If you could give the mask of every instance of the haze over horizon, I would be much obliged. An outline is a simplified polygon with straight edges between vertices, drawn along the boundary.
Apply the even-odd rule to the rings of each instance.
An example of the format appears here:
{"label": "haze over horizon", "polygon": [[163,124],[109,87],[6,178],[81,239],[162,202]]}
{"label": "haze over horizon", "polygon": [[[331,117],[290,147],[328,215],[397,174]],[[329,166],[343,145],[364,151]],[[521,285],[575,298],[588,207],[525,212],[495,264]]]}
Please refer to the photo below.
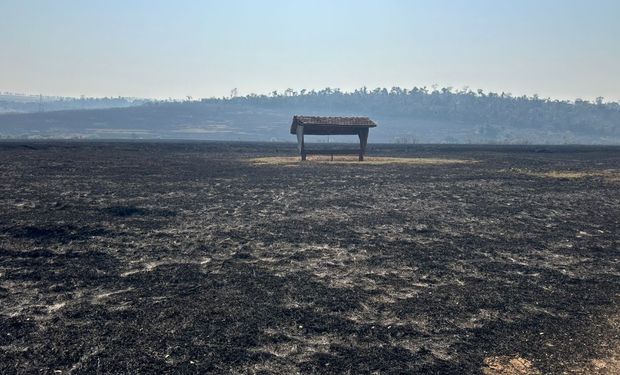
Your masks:
{"label": "haze over horizon", "polygon": [[0,5],[0,43],[3,47],[0,63],[0,90],[35,94],[73,96],[118,96],[152,98],[215,97],[228,96],[234,87],[241,94],[330,87],[351,90],[364,86],[375,87],[451,86],[457,89],[468,86],[473,89],[565,99],[582,98],[592,100],[600,96],[613,101],[620,101],[620,22],[620,2],[609,0],[590,1],[528,0],[510,3],[487,0],[460,0],[436,2],[410,1],[283,1],[279,0],[214,2],[210,1],[109,1],[98,3],[67,0],[51,1],[27,1],[5,0]]}

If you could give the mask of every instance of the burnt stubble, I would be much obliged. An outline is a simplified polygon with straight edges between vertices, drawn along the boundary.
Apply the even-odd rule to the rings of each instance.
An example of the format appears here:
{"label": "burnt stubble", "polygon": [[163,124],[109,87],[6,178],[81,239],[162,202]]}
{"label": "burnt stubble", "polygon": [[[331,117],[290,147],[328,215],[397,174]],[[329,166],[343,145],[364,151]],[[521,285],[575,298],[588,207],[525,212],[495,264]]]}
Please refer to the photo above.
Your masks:
{"label": "burnt stubble", "polygon": [[457,164],[386,165],[313,163],[277,165],[252,163],[252,158],[295,155],[294,144],[208,143],[0,142],[0,373],[336,373],[496,373],[511,366],[525,373],[615,373],[620,345],[620,269],[618,235],[620,216],[620,149],[612,147],[464,146],[372,146],[370,155],[465,160]]}

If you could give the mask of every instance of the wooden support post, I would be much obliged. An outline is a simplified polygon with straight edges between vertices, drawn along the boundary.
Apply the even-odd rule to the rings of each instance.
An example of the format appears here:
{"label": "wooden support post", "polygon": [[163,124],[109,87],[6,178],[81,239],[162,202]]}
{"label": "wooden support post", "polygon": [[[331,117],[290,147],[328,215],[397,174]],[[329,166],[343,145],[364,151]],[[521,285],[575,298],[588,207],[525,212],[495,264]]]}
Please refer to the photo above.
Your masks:
{"label": "wooden support post", "polygon": [[305,146],[304,143],[304,127],[298,125],[296,130],[298,143],[298,149],[300,153],[302,162],[306,160]]}
{"label": "wooden support post", "polygon": [[359,130],[358,135],[360,142],[359,161],[363,161],[364,160],[364,156],[366,149],[369,130],[368,128],[364,129]]}

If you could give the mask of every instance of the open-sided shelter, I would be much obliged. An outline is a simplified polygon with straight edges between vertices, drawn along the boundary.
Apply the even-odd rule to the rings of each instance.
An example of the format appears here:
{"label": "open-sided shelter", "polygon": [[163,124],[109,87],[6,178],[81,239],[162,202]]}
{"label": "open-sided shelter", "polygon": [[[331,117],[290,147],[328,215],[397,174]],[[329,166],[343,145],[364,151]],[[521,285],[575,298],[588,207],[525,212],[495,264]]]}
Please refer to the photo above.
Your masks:
{"label": "open-sided shelter", "polygon": [[[366,149],[369,129],[378,125],[367,117],[329,117],[307,116],[294,116],[289,133],[297,135],[298,147],[302,160],[306,160],[307,154],[359,154],[359,161],[363,161],[364,156]],[[304,143],[304,135],[310,135],[358,135],[360,143],[359,151],[355,150],[340,149],[336,150],[332,149],[328,150],[307,150]]]}

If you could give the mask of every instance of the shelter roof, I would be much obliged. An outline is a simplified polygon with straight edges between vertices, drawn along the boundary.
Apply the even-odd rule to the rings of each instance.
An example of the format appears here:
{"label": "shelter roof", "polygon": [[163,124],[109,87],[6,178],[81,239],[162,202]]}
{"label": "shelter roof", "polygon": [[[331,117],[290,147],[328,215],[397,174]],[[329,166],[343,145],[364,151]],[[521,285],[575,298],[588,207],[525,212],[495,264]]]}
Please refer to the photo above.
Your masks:
{"label": "shelter roof", "polygon": [[305,134],[327,134],[331,133],[346,134],[350,132],[350,134],[355,134],[361,129],[365,129],[378,126],[375,122],[366,117],[331,117],[309,116],[294,116],[291,126],[291,134],[296,134],[297,128],[299,126],[303,126]]}

